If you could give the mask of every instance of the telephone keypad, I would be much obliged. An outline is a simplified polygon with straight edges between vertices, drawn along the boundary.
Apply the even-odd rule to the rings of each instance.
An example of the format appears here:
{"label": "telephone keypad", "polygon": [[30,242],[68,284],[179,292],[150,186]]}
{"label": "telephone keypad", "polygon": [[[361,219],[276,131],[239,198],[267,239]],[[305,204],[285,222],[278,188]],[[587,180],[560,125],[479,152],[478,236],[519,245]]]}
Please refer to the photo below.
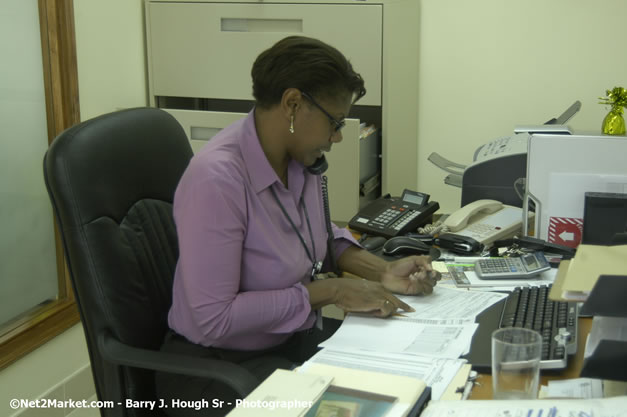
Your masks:
{"label": "telephone keypad", "polygon": [[400,230],[417,216],[420,213],[414,210],[408,210],[403,216],[390,226],[396,230]]}
{"label": "telephone keypad", "polygon": [[420,214],[420,212],[415,210],[404,207],[395,207],[395,206],[385,210],[374,219],[373,223],[383,224],[397,231],[402,229],[406,225]]}
{"label": "telephone keypad", "polygon": [[374,219],[373,222],[383,224],[388,224],[401,214],[398,209],[394,208],[390,208],[385,210]]}

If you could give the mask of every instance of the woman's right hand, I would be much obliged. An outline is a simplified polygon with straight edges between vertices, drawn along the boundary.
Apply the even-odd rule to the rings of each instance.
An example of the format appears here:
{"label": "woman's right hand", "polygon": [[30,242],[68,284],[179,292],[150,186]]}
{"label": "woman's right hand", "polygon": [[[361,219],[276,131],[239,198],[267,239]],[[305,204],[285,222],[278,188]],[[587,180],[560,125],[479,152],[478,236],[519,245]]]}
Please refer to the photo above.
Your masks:
{"label": "woman's right hand", "polygon": [[387,317],[394,314],[399,309],[406,311],[414,311],[413,308],[399,299],[383,287],[381,283],[363,279],[341,278],[332,279],[337,286],[336,296],[334,303],[346,312],[353,312],[370,313],[375,316],[380,317]]}

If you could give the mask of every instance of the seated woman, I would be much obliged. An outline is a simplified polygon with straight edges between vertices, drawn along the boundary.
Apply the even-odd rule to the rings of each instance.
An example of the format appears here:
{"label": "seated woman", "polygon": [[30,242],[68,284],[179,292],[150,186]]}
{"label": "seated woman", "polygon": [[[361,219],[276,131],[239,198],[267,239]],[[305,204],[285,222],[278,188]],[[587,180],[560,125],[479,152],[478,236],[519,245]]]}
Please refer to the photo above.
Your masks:
{"label": "seated woman", "polygon": [[[341,53],[323,42],[305,37],[287,37],[260,54],[251,68],[255,106],[247,116],[224,129],[193,157],[177,188],[174,201],[174,212],[180,248],[180,254],[174,279],[173,302],[169,315],[170,330],[162,350],[230,360],[248,368],[261,381],[278,367],[289,368],[306,360],[316,351],[317,345],[336,329],[340,322],[325,321],[324,326],[316,326],[321,306],[333,304],[348,312],[361,312],[383,317],[411,308],[392,294],[430,294],[439,276],[431,267],[429,257],[417,256],[387,262],[362,249],[347,230],[333,227],[335,254],[339,268],[359,278],[314,279],[327,255],[327,237],[320,176],[310,172],[320,158],[342,139],[341,129],[352,105],[365,94],[364,82]],[[210,397],[227,401],[236,395],[217,383],[159,374],[157,381],[162,398],[197,399]],[[228,410],[204,410],[223,414]],[[183,412],[194,410],[169,410]]]}

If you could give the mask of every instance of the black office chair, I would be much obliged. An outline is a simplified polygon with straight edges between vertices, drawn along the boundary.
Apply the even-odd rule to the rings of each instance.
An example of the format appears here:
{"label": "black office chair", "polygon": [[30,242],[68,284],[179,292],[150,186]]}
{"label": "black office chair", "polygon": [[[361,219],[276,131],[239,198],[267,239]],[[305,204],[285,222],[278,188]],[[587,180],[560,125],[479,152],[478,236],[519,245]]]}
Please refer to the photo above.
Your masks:
{"label": "black office chair", "polygon": [[138,108],[108,114],[83,122],[61,133],[53,142],[44,158],[44,175],[47,188],[60,229],[68,267],[87,342],[98,400],[114,401],[114,409],[101,409],[101,416],[156,416],[164,414],[144,408],[125,408],[125,400],[155,400],[154,370],[215,379],[225,383],[243,397],[247,395],[260,381],[241,366],[228,362],[169,354],[159,351],[167,329],[167,313],[171,304],[173,275],[178,254],[177,238],[172,213],[172,204],[175,188],[192,155],[192,151],[183,129],[173,117],[164,111],[152,108]]}

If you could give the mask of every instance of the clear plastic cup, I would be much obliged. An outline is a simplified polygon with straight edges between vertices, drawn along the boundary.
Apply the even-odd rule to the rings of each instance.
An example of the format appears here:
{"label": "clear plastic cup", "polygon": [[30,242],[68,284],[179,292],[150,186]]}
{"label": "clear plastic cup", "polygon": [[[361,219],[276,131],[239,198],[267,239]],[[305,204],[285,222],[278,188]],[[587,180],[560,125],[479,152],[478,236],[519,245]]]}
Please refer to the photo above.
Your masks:
{"label": "clear plastic cup", "polygon": [[493,399],[533,399],[537,398],[542,347],[542,335],[536,331],[522,328],[501,328],[492,333],[492,371]]}

